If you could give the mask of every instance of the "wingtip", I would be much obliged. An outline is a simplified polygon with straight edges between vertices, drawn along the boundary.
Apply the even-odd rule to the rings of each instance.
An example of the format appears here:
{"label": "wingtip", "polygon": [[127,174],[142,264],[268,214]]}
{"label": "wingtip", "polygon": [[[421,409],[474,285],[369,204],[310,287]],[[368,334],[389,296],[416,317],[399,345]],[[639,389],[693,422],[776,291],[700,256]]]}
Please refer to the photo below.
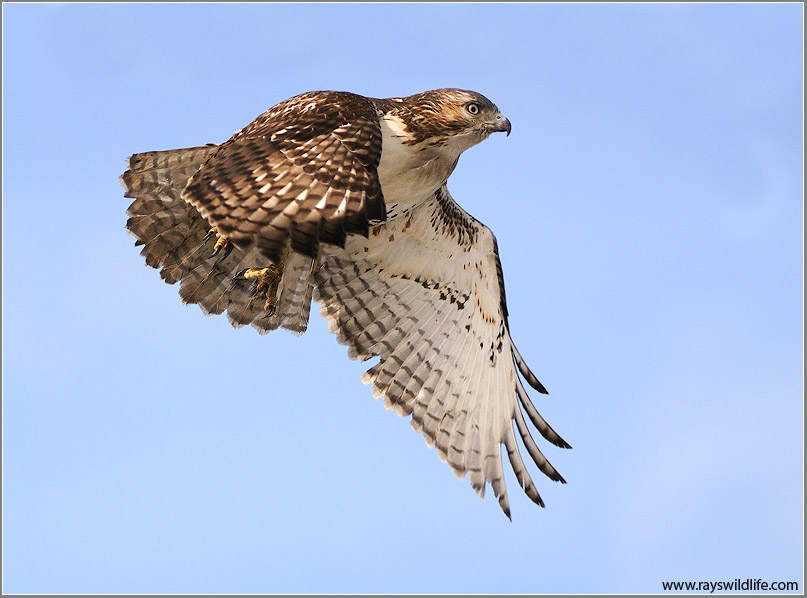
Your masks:
{"label": "wingtip", "polygon": [[513,353],[517,367],[529,385],[540,393],[548,395],[548,391],[544,386],[537,378],[527,365],[514,343],[510,338]]}
{"label": "wingtip", "polygon": [[533,493],[527,493],[528,498],[535,504],[542,508],[545,508],[545,503],[540,495],[537,490]]}

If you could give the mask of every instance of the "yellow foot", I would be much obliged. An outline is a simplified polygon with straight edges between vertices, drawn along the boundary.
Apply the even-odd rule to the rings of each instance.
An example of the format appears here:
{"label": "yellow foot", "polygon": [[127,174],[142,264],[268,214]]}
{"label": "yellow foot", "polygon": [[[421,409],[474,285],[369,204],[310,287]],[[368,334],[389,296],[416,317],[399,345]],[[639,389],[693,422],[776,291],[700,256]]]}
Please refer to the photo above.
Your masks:
{"label": "yellow foot", "polygon": [[253,298],[265,298],[264,309],[266,312],[266,317],[271,317],[276,312],[278,297],[278,290],[280,282],[282,278],[285,261],[285,255],[283,255],[279,264],[274,264],[265,268],[250,268],[242,272],[240,275],[249,280],[255,280],[255,284],[253,288]]}
{"label": "yellow foot", "polygon": [[230,254],[233,249],[233,245],[226,238],[219,236],[216,227],[210,229],[204,238],[202,243],[206,243],[214,236],[216,237],[216,241],[213,252],[208,259],[215,257],[221,253],[220,261],[224,259]]}

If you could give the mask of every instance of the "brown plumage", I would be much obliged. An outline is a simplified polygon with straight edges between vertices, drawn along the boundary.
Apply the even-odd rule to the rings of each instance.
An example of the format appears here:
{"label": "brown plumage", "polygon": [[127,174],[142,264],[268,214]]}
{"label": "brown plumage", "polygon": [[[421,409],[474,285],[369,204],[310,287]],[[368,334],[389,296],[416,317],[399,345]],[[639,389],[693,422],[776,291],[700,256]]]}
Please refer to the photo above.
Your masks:
{"label": "brown plumage", "polygon": [[166,283],[179,282],[182,301],[199,304],[205,313],[226,313],[233,326],[250,324],[263,333],[281,327],[300,334],[306,329],[312,297],[320,302],[330,327],[355,359],[381,358],[363,377],[388,407],[412,418],[412,425],[461,478],[468,472],[473,487],[483,496],[486,483],[490,483],[505,513],[510,514],[501,465],[503,445],[519,482],[533,502],[543,504],[518,451],[515,430],[535,463],[551,479],[563,481],[532,440],[521,408],[544,437],[560,447],[569,447],[544,421],[525,392],[518,373],[536,390],[547,392],[523,361],[510,338],[501,265],[494,235],[455,203],[445,185],[462,152],[497,131],[510,133],[510,122],[480,93],[444,88],[403,98],[375,99],[344,92],[310,92],[275,105],[223,144],[133,155],[121,180],[132,202],[127,227],[136,237],[148,265],[159,269]]}

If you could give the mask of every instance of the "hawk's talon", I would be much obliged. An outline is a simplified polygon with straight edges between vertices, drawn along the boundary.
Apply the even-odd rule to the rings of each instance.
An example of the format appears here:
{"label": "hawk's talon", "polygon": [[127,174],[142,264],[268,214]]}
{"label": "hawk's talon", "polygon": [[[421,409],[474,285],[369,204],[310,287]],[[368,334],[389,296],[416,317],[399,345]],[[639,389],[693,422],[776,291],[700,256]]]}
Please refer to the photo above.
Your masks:
{"label": "hawk's talon", "polygon": [[277,312],[278,291],[283,274],[285,263],[285,253],[278,264],[273,264],[264,268],[249,268],[240,272],[238,276],[248,280],[254,280],[251,291],[252,299],[261,298],[265,298],[265,302],[263,307],[266,313],[263,317],[271,317]]}
{"label": "hawk's talon", "polygon": [[206,244],[213,236],[217,236],[217,229],[213,226],[207,233],[203,239],[203,244]]}
{"label": "hawk's talon", "polygon": [[233,244],[228,241],[230,240],[218,235],[218,231],[216,227],[212,227],[207,233],[203,239],[203,245],[215,236],[216,237],[216,241],[213,252],[207,259],[211,259],[219,255],[223,250],[223,253],[218,261],[221,261],[227,258],[233,249]]}
{"label": "hawk's talon", "polygon": [[226,239],[220,236],[217,241],[213,252],[208,259],[215,257],[220,254],[223,249],[223,253],[219,259],[219,261],[226,259],[229,256],[233,249],[233,245]]}

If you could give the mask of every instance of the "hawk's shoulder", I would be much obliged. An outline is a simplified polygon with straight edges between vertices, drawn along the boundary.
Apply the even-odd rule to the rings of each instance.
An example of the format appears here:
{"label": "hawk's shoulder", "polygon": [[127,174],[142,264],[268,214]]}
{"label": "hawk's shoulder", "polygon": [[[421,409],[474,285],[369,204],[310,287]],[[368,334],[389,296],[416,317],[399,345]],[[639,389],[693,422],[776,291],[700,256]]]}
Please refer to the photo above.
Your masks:
{"label": "hawk's shoulder", "polygon": [[225,142],[190,180],[182,195],[185,200],[196,208],[222,236],[244,250],[256,244],[259,251],[274,261],[279,260],[288,243],[297,252],[314,257],[321,241],[343,246],[347,234],[353,233],[366,235],[371,221],[385,219],[386,211],[377,171],[381,153],[381,131],[375,106],[369,98],[346,92],[322,91],[303,94],[282,102],[264,113]]}
{"label": "hawk's shoulder", "polygon": [[378,119],[379,115],[373,99],[350,92],[325,90],[308,92],[292,97],[270,108],[232,136],[230,141],[236,141],[242,139],[275,135],[275,139],[293,142],[312,138],[329,132],[352,121],[358,120],[371,122]]}

